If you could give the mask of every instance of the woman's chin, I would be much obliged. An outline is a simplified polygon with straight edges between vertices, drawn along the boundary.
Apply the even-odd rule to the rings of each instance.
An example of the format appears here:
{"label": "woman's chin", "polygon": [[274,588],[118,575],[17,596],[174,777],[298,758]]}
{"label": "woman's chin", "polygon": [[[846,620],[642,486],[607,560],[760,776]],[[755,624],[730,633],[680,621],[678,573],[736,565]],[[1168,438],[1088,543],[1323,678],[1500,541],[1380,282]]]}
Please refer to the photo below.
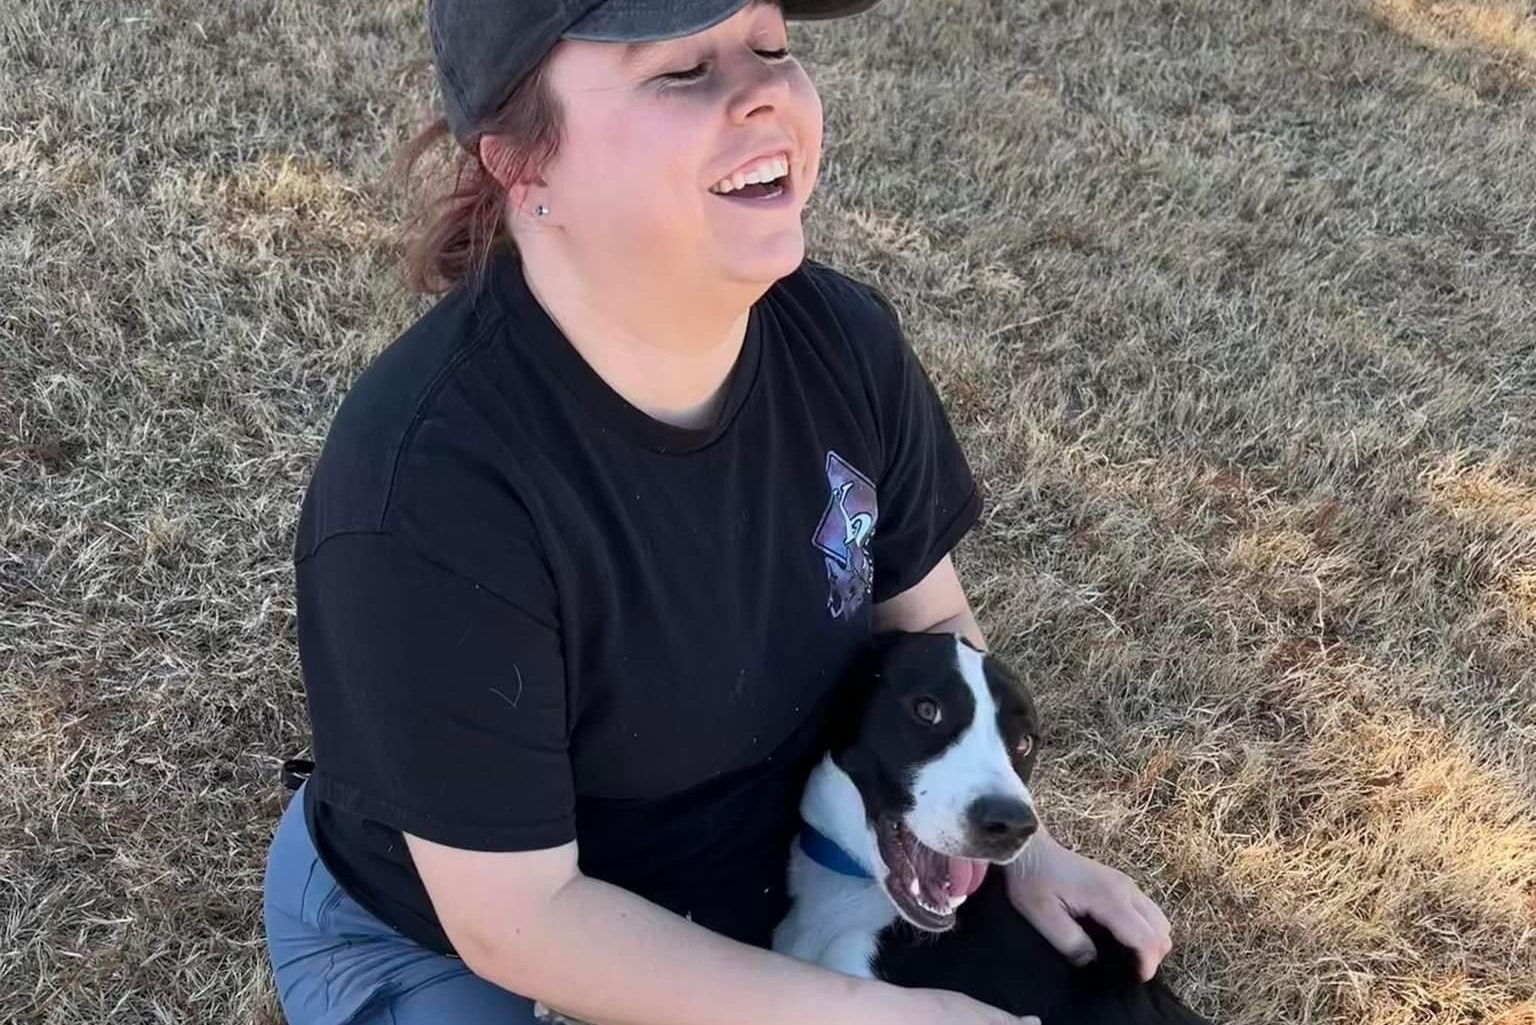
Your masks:
{"label": "woman's chin", "polygon": [[793,273],[805,259],[805,245],[803,232],[796,230],[791,238],[788,234],[770,239],[758,240],[749,246],[746,239],[731,245],[722,256],[721,265],[730,280],[746,283],[769,285]]}

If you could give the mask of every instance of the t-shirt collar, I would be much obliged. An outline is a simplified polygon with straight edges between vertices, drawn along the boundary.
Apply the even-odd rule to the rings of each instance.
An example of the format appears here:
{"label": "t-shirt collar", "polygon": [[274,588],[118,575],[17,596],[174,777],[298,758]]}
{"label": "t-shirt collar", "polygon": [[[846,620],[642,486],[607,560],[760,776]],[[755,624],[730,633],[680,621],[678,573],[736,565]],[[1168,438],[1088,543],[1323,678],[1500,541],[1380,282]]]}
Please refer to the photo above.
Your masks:
{"label": "t-shirt collar", "polygon": [[701,428],[682,427],[661,421],[634,406],[607,383],[581,355],[535,298],[523,275],[521,261],[514,252],[503,250],[494,256],[487,275],[487,289],[506,316],[516,343],[526,345],[571,392],[579,404],[608,428],[650,450],[666,454],[683,454],[701,450],[725,435],[756,385],[763,347],[764,319],[770,315],[762,299],[751,308],[742,349],[730,374],[725,401],[714,425]]}

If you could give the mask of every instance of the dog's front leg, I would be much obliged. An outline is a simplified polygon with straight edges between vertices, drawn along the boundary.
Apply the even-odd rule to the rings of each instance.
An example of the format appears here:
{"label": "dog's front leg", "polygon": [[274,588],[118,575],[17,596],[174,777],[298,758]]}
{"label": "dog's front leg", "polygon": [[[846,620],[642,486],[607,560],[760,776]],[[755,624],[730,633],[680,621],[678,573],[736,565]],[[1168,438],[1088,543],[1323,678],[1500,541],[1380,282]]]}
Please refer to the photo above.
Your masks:
{"label": "dog's front leg", "polygon": [[816,961],[822,966],[844,974],[861,978],[873,978],[873,963],[877,948],[875,933],[861,930],[854,930],[842,934],[829,941]]}

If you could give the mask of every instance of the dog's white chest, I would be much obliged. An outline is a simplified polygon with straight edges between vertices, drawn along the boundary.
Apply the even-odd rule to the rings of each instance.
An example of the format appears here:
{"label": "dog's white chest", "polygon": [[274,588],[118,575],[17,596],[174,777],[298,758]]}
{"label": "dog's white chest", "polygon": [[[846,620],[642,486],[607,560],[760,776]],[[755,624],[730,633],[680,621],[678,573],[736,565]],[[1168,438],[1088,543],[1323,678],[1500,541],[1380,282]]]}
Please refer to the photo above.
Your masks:
{"label": "dog's white chest", "polygon": [[788,886],[793,906],[774,933],[774,950],[851,976],[872,977],[878,934],[897,918],[890,900],[873,880],[851,878],[816,864],[797,849],[790,858]]}

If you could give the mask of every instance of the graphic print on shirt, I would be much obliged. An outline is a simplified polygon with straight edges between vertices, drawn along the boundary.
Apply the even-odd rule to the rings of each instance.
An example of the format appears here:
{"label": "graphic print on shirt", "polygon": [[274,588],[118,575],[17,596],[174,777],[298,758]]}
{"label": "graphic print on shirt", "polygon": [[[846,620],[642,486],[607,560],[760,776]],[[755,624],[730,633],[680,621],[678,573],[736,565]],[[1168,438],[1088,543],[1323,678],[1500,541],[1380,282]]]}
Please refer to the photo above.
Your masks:
{"label": "graphic print on shirt", "polygon": [[825,467],[830,493],[829,502],[812,538],[814,544],[823,553],[829,581],[828,612],[835,618],[851,618],[859,609],[872,589],[873,571],[868,544],[875,530],[878,514],[875,486],[868,478],[835,452],[828,450]]}

